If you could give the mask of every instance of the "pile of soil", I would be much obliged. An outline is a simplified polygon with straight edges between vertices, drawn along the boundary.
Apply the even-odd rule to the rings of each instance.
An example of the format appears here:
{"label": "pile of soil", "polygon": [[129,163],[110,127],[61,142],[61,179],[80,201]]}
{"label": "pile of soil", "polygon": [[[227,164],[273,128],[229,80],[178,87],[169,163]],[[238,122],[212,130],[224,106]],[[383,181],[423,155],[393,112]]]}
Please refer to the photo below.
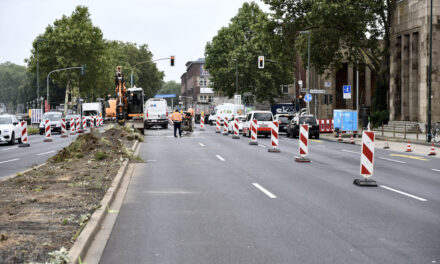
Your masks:
{"label": "pile of soil", "polygon": [[101,134],[97,131],[81,135],[67,147],[61,150],[54,156],[48,160],[47,164],[24,174],[0,183],[0,263],[25,263],[33,261],[44,263],[48,257],[48,253],[60,249],[61,247],[70,248],[94,211],[99,208],[99,204],[124,160],[134,158],[130,150],[136,139],[142,140],[141,136],[125,128],[114,127]]}

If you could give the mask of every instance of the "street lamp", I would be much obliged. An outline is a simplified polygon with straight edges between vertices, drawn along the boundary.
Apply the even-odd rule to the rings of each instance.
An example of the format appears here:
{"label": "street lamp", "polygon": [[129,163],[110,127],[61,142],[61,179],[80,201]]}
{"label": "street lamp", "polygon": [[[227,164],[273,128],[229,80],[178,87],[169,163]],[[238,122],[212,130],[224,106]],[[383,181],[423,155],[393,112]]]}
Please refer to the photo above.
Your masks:
{"label": "street lamp", "polygon": [[47,39],[39,38],[38,38],[36,43],[37,51],[37,79],[36,77],[37,85],[37,107],[40,107],[40,103],[39,99],[40,97],[39,93],[40,89],[39,82],[39,46],[39,42],[42,42],[46,40]]}
{"label": "street lamp", "polygon": [[236,86],[235,84],[236,88],[236,95],[238,95],[238,60],[234,58],[232,60],[236,62],[235,65],[236,63],[236,82],[235,80]]}
{"label": "street lamp", "polygon": [[[310,79],[310,31],[300,31],[300,34],[307,34],[308,36],[308,57],[307,74],[307,93],[310,93],[310,84],[311,86]],[[310,114],[310,111],[309,102],[307,102],[307,114]]]}
{"label": "street lamp", "polygon": [[429,49],[429,57],[428,78],[428,99],[427,120],[427,142],[431,142],[432,135],[431,132],[431,97],[432,89],[431,91],[432,85],[432,76],[431,78],[432,70],[432,37],[433,33],[432,29],[433,11],[433,1],[431,0],[430,3],[430,28]]}

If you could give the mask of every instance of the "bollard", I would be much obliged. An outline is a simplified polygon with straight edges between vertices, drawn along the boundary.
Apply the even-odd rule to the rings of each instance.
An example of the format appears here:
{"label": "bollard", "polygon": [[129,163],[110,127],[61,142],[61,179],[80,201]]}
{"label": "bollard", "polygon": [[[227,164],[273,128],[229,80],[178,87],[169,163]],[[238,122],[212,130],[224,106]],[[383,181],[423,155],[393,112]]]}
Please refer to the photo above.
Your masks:
{"label": "bollard", "polygon": [[103,118],[104,117],[100,116],[100,125],[102,128],[103,124]]}
{"label": "bollard", "polygon": [[216,123],[216,131],[214,132],[219,133],[221,132],[220,123],[220,116],[217,116]]}
{"label": "bollard", "polygon": [[309,125],[307,124],[301,124],[300,126],[299,145],[299,156],[295,156],[295,161],[298,162],[311,162],[311,161],[308,156],[308,149],[309,129]]}
{"label": "bollard", "polygon": [[21,121],[21,144],[20,142],[19,147],[28,147],[31,145],[28,143],[27,128],[27,122],[25,121]]}
{"label": "bollard", "polygon": [[61,120],[61,137],[65,138],[68,137],[66,130],[66,120],[67,119],[63,118]]}
{"label": "bollard", "polygon": [[94,128],[94,116],[90,116],[90,127],[91,129]]}
{"label": "bollard", "polygon": [[279,153],[280,151],[278,147],[279,143],[278,139],[279,137],[279,123],[276,121],[275,121],[271,123],[271,144],[272,148],[269,148],[268,151],[269,152]]}
{"label": "bollard", "polygon": [[76,120],[76,127],[77,133],[83,133],[83,131],[81,127],[81,123],[79,117],[77,117]]}
{"label": "bollard", "polygon": [[257,138],[257,134],[258,124],[256,119],[253,119],[250,124],[250,130],[249,132],[251,139],[249,142],[249,145],[258,145]]}
{"label": "bollard", "polygon": [[240,139],[239,132],[239,125],[238,127],[239,122],[238,117],[236,117],[233,125],[233,131],[234,135],[231,137],[234,139]]}
{"label": "bollard", "polygon": [[353,180],[353,184],[363,187],[377,187],[376,181],[369,179],[373,175],[374,161],[374,147],[375,135],[373,131],[364,131],[362,135],[362,148],[361,153],[360,170],[360,174],[363,178]]}
{"label": "bollard", "polygon": [[72,116],[72,118],[70,118],[70,135],[74,135],[76,134],[75,127],[75,120]]}
{"label": "bollard", "polygon": [[200,125],[200,129],[198,130],[203,131],[204,131],[204,114],[203,110],[201,114]]}
{"label": "bollard", "polygon": [[228,136],[229,130],[228,123],[228,119],[225,115],[224,119],[223,130],[223,135]]}
{"label": "bollard", "polygon": [[82,122],[83,132],[86,132],[87,128],[87,121],[85,116],[82,117]]}
{"label": "bollard", "polygon": [[44,142],[51,142],[54,140],[51,137],[51,126],[48,119],[46,119],[45,122],[45,137]]}

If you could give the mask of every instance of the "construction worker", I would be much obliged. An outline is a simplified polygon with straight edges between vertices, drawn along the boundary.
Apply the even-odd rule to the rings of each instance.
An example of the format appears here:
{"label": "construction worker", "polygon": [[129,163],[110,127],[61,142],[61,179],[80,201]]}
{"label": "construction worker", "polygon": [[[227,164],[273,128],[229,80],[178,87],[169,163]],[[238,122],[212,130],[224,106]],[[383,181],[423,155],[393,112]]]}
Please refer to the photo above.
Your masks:
{"label": "construction worker", "polygon": [[173,121],[174,125],[174,136],[177,137],[176,132],[178,128],[179,131],[179,137],[181,137],[181,127],[182,117],[180,113],[179,113],[177,109],[176,109],[171,116],[171,120]]}

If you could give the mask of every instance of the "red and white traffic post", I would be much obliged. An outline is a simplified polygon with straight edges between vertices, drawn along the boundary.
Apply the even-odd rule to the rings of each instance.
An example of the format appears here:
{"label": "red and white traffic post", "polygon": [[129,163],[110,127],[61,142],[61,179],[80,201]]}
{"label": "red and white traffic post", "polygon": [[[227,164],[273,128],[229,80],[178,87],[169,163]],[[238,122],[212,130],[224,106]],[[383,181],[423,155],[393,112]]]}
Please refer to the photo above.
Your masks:
{"label": "red and white traffic post", "polygon": [[20,142],[19,147],[28,147],[31,145],[28,143],[27,128],[27,122],[25,121],[21,121],[21,144]]}
{"label": "red and white traffic post", "polygon": [[70,135],[74,135],[76,134],[75,127],[75,120],[72,116],[72,118],[70,118]]}
{"label": "red and white traffic post", "polygon": [[103,118],[104,117],[100,116],[100,126],[103,126]]}
{"label": "red and white traffic post", "polygon": [[94,128],[94,116],[90,116],[90,128]]}
{"label": "red and white traffic post", "polygon": [[99,120],[99,116],[94,116],[95,123],[95,127],[99,128],[100,126]]}
{"label": "red and white traffic post", "polygon": [[204,115],[204,111],[202,111],[201,114],[200,124],[200,128],[199,131],[204,131],[204,117],[205,119]]}
{"label": "red and white traffic post", "polygon": [[250,124],[249,132],[250,134],[251,140],[249,141],[249,145],[258,145],[257,138],[257,134],[258,124],[256,119],[253,119]]}
{"label": "red and white traffic post", "polygon": [[240,139],[239,132],[239,121],[238,117],[236,117],[233,125],[233,133],[234,133],[232,137],[234,139]]}
{"label": "red and white traffic post", "polygon": [[369,178],[373,175],[374,161],[374,149],[375,135],[373,131],[363,131],[362,138],[362,149],[360,165],[360,173],[363,178],[353,180],[353,184],[360,186],[371,187],[377,187],[377,182]]}
{"label": "red and white traffic post", "polygon": [[68,137],[66,129],[66,120],[67,119],[63,118],[61,120],[61,137],[65,138]]}
{"label": "red and white traffic post", "polygon": [[220,116],[217,116],[216,123],[216,133],[220,133],[221,132],[220,123]]}
{"label": "red and white traffic post", "polygon": [[228,136],[229,131],[228,120],[228,119],[225,115],[224,119],[223,128],[223,135]]}
{"label": "red and white traffic post", "polygon": [[77,133],[83,133],[83,129],[81,127],[81,122],[79,117],[77,117],[76,120],[76,125]]}
{"label": "red and white traffic post", "polygon": [[271,123],[271,148],[268,149],[268,152],[272,152],[279,153],[280,151],[278,147],[279,143],[279,123],[276,121],[275,121]]}
{"label": "red and white traffic post", "polygon": [[308,157],[308,153],[309,129],[309,125],[307,124],[300,124],[299,146],[299,156],[295,156],[295,161],[300,162],[311,162],[310,158]]}
{"label": "red and white traffic post", "polygon": [[82,122],[83,132],[86,132],[87,128],[87,121],[85,116],[82,116]]}
{"label": "red and white traffic post", "polygon": [[48,119],[46,119],[45,122],[45,137],[44,142],[51,142],[54,140],[51,137],[51,126]]}

